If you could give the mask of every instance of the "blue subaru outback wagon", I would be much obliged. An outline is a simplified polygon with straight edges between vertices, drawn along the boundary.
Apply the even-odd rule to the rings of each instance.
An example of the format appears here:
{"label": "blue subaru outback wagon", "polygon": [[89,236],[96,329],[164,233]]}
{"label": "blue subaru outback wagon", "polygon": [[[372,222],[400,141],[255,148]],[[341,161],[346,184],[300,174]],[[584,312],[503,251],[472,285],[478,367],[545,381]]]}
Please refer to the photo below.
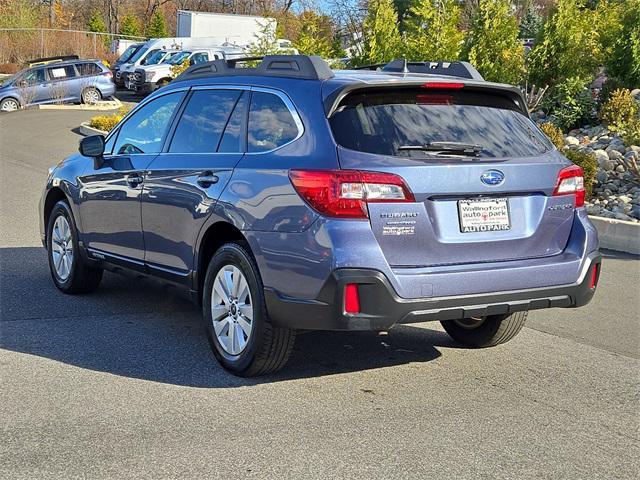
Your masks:
{"label": "blue subaru outback wagon", "polygon": [[285,364],[299,330],[387,330],[395,324],[439,320],[456,342],[475,347],[493,346],[511,340],[523,326],[529,310],[553,307],[577,307],[587,304],[594,295],[600,271],[597,235],[584,209],[585,194],[582,170],[559,153],[529,118],[522,94],[516,87],[486,82],[470,64],[460,63],[423,63],[426,73],[375,71],[333,71],[317,56],[267,56],[255,67],[241,67],[242,60],[219,60],[194,66],[141,103],[106,137],[95,136],[82,139],[79,152],[51,170],[40,204],[40,226],[54,284],[65,293],[90,292],[98,287],[104,269],[130,269],[185,286],[202,305],[204,321],[213,352],[222,365],[237,375],[252,376],[276,371]]}

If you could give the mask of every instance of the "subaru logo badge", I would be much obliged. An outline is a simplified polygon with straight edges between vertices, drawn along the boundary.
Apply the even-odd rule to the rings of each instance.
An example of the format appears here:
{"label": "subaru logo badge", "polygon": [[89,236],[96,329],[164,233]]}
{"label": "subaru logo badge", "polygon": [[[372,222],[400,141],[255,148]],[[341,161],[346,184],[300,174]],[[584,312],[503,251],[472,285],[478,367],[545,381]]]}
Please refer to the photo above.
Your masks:
{"label": "subaru logo badge", "polygon": [[481,182],[489,186],[495,186],[499,185],[503,182],[505,177],[502,171],[496,170],[489,170],[484,172],[483,172],[480,178]]}

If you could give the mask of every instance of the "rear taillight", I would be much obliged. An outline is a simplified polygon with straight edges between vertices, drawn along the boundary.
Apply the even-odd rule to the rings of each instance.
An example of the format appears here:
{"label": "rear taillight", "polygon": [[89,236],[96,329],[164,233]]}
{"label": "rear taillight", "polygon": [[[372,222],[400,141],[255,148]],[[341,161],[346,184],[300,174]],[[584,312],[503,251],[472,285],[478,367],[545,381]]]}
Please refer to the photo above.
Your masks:
{"label": "rear taillight", "polygon": [[109,78],[113,78],[113,73],[110,71],[106,71],[102,73],[102,75]]}
{"label": "rear taillight", "polygon": [[368,218],[367,203],[382,202],[414,202],[415,198],[401,177],[393,174],[353,170],[291,170],[289,176],[294,188],[309,205],[321,214],[326,216],[344,218]]}
{"label": "rear taillight", "polygon": [[561,169],[558,175],[557,183],[553,195],[556,196],[575,194],[575,207],[580,207],[584,206],[585,200],[584,177],[582,168],[575,165],[574,165]]}

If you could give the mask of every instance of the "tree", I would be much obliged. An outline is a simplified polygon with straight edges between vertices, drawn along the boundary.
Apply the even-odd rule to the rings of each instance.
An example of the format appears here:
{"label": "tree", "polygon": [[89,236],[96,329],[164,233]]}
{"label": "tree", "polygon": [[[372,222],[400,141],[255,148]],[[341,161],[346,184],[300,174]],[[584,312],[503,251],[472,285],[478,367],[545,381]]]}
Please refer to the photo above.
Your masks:
{"label": "tree", "polygon": [[543,19],[533,1],[530,1],[525,9],[520,22],[519,30],[521,38],[538,38],[543,28]]}
{"label": "tree", "polygon": [[463,33],[457,28],[460,16],[460,8],[457,0],[419,0],[409,11],[404,38],[405,50],[405,56],[412,60],[446,60],[450,61],[457,60],[460,54],[463,40]]}
{"label": "tree", "polygon": [[524,49],[518,38],[518,28],[515,16],[511,13],[509,0],[481,0],[474,19],[468,41],[468,59],[478,70],[486,80],[506,83],[517,84],[521,82],[524,76]]}
{"label": "tree", "polygon": [[604,61],[607,71],[610,75],[619,79],[622,83],[630,88],[636,88],[640,86],[640,0],[627,0],[623,10],[620,11],[620,17],[619,21],[620,29],[615,36],[613,36],[611,44],[604,47],[609,47],[609,55],[605,55]]}
{"label": "tree", "polygon": [[401,56],[401,40],[398,27],[398,17],[392,0],[370,0],[367,13],[364,21],[362,34],[363,38],[363,51],[361,57],[355,60],[361,64],[370,64],[385,63]]}
{"label": "tree", "polygon": [[602,60],[601,49],[598,34],[597,17],[594,11],[584,7],[584,0],[558,0],[557,8],[545,24],[541,42],[532,49],[528,56],[529,64],[529,77],[532,82],[541,85],[546,84],[553,85],[558,84],[569,78],[576,78],[589,79],[594,75]]}
{"label": "tree", "polygon": [[166,19],[160,10],[156,10],[153,15],[146,31],[146,35],[151,38],[162,38],[168,36],[168,31]]}
{"label": "tree", "polygon": [[135,16],[131,14],[127,14],[121,19],[120,23],[119,34],[123,36],[141,36],[141,26],[139,20]]}
{"label": "tree", "polygon": [[299,36],[294,44],[301,54],[312,55],[318,55],[325,58],[331,58],[333,51],[331,42],[331,38],[327,33],[329,32],[323,32],[320,24],[322,18],[314,12],[305,12],[301,15],[302,25]]}
{"label": "tree", "polygon": [[101,13],[97,10],[94,10],[87,24],[87,31],[102,33],[108,31],[103,17]]}

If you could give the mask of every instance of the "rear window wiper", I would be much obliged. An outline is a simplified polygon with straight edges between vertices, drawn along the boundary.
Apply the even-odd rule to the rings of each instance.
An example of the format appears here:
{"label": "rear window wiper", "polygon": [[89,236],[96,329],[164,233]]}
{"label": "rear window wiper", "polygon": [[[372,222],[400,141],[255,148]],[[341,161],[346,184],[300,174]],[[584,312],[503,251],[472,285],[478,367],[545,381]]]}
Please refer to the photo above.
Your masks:
{"label": "rear window wiper", "polygon": [[398,151],[409,151],[413,150],[435,152],[441,152],[459,155],[472,156],[477,156],[482,152],[483,148],[481,145],[458,142],[429,142],[423,145],[404,145],[397,148]]}

